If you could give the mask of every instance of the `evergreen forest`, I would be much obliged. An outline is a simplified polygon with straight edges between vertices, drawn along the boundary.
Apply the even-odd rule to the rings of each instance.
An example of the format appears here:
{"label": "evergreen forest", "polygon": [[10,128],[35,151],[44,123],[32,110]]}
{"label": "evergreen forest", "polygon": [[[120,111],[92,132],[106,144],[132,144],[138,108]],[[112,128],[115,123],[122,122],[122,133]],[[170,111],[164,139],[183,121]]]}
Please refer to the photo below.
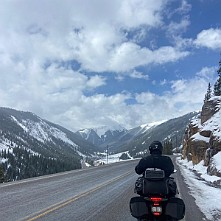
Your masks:
{"label": "evergreen forest", "polygon": [[0,182],[6,182],[18,180],[50,174],[71,170],[81,168],[80,160],[79,162],[70,158],[66,158],[66,160],[62,160],[51,158],[47,158],[40,155],[35,155],[29,150],[17,147],[6,150],[2,150],[0,153],[0,157],[2,158],[2,164],[0,168]]}

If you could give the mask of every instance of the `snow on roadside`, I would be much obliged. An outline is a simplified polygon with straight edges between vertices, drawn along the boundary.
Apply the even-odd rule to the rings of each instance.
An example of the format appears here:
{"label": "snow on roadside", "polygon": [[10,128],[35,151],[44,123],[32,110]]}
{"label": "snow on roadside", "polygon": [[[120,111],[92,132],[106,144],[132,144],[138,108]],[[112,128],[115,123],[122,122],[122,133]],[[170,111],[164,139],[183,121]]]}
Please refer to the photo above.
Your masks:
{"label": "snow on roadside", "polygon": [[126,161],[125,160],[121,160],[120,158],[124,153],[127,154],[130,159],[127,160],[132,160],[133,158],[129,155],[129,151],[125,151],[127,152],[116,153],[118,154],[112,154],[108,155],[108,160],[106,154],[104,153],[102,158],[96,161],[96,165],[103,164],[107,164],[107,163],[109,164],[118,162],[122,161]]}
{"label": "snow on roadside", "polygon": [[218,152],[217,154],[212,157],[212,161],[214,165],[217,170],[217,171],[221,173],[221,152]]}
{"label": "snow on roadside", "polygon": [[[210,184],[214,182],[215,181],[221,180],[221,178],[216,176],[209,176],[206,172],[207,167],[203,166],[203,162],[201,162],[197,165],[193,166],[192,162],[188,162],[187,160],[181,160],[180,157],[177,157],[177,164],[180,168],[180,170],[183,176],[185,181],[189,187],[190,189],[190,194],[195,198],[196,202],[196,203],[202,212],[203,213],[204,213],[208,220],[213,221],[217,221],[221,220],[221,202],[220,198],[221,194],[221,186],[219,187],[215,187]],[[199,177],[195,174],[196,172],[201,177]]]}

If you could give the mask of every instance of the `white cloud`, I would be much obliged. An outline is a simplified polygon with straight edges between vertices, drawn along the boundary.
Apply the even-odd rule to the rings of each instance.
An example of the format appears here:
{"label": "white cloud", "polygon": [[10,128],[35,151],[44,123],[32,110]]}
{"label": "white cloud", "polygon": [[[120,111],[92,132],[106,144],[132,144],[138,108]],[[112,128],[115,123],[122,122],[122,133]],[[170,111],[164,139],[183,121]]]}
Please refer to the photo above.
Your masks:
{"label": "white cloud", "polygon": [[[171,119],[171,118],[180,116],[192,111],[197,110],[201,110],[203,102],[204,96],[206,92],[208,85],[208,80],[211,82],[215,80],[211,74],[209,80],[207,76],[202,75],[198,75],[188,80],[179,80],[171,82],[171,90],[166,92],[162,95],[157,95],[153,93],[149,92],[145,92],[137,94],[135,98],[138,103],[131,108],[131,114],[133,113],[134,116],[137,116],[133,123],[138,125],[142,122],[153,122],[159,120]],[[202,69],[201,73],[205,71]]]}
{"label": "white cloud", "polygon": [[[214,79],[212,74],[209,79],[207,74],[207,76],[201,75],[194,75],[196,76],[191,79],[187,80],[180,80],[170,82],[172,83],[171,87],[172,91],[166,94],[167,99],[175,106],[173,107],[178,107],[177,110],[179,112],[187,112],[191,110],[192,109],[196,110],[200,110],[202,107],[204,97],[208,86],[208,82],[214,82]],[[203,72],[203,70],[200,71]]]}
{"label": "white cloud", "polygon": [[152,53],[149,49],[145,48],[142,48],[138,45],[134,43],[128,42],[124,43],[119,47],[115,49],[117,50],[113,53],[113,55],[110,60],[111,68],[114,70],[118,72],[123,72],[131,70],[138,66],[144,65],[150,62],[148,59],[151,59],[151,62],[153,62],[152,57],[151,58]]}
{"label": "white cloud", "polygon": [[220,50],[221,48],[221,29],[215,29],[211,28],[211,29],[204,30],[200,32],[197,36],[197,38],[194,42],[195,45],[199,47],[207,47],[214,50]]}
{"label": "white cloud", "polygon": [[[111,30],[105,31],[105,36],[99,37],[102,34],[94,35],[94,31],[90,37],[89,33],[84,33],[88,36],[84,41],[80,42],[73,42],[72,45],[78,45],[78,51],[75,51],[77,59],[82,65],[82,69],[85,69],[91,71],[103,72],[104,71],[124,72],[129,71],[139,66],[148,65],[152,63],[164,63],[176,61],[188,55],[189,53],[185,51],[181,51],[177,49],[170,46],[166,46],[153,51],[145,47],[141,47],[137,44],[129,41],[125,42],[120,42],[120,37],[115,44],[115,45],[111,47],[113,43],[110,39],[114,40],[114,36],[112,39],[113,31]],[[106,34],[108,36],[109,37],[105,38]],[[123,35],[121,39],[124,39]]]}
{"label": "white cloud", "polygon": [[168,83],[166,79],[164,79],[160,81],[160,85],[162,85],[162,86],[167,84]]}
{"label": "white cloud", "polygon": [[106,82],[106,79],[105,78],[97,75],[96,75],[94,76],[93,76],[88,80],[87,85],[88,87],[94,89],[92,88],[96,88],[102,86],[106,84],[105,80]]}
{"label": "white cloud", "polygon": [[[33,59],[43,63],[47,60],[76,60],[81,64],[81,68],[90,71],[101,72],[105,71],[118,72],[130,71],[132,69],[141,65],[148,65],[154,61],[151,59],[152,53],[157,54],[157,51],[151,51],[136,44],[147,33],[143,29],[156,28],[163,24],[162,12],[167,2],[162,0],[154,1],[137,0],[111,1],[91,0],[86,3],[79,0],[72,1],[66,0],[62,2],[50,0],[44,3],[43,10],[42,5],[39,1],[34,0],[30,3],[28,0],[23,0],[18,3],[12,1],[1,4],[2,11],[0,23],[0,30],[2,34],[0,38],[0,42],[4,42],[0,47],[0,51],[27,62]],[[134,29],[140,34],[133,37],[135,39],[129,39],[126,32]],[[177,60],[181,58],[181,52],[175,49],[171,48],[176,55]],[[159,62],[171,62],[170,57],[166,58]],[[17,16],[11,16],[12,14]]]}
{"label": "white cloud", "polygon": [[218,68],[216,67],[203,67],[200,71],[196,73],[196,77],[197,76],[201,77],[205,79],[212,84],[214,84],[216,79],[218,78],[217,72]]}
{"label": "white cloud", "polygon": [[162,47],[157,50],[153,51],[153,55],[152,59],[153,59],[155,63],[160,64],[161,64],[169,62],[173,62],[178,61],[178,60],[183,58],[189,55],[189,52],[185,51],[180,51],[179,49],[168,46],[164,46],[166,47]]}
{"label": "white cloud", "polygon": [[[192,4],[190,4],[185,0],[180,0],[182,1],[177,1],[178,7],[176,8],[171,7],[173,8],[169,10],[167,8],[166,12],[166,16],[169,18],[170,18],[174,16],[178,16],[176,15],[180,16],[180,15],[182,16],[186,16],[188,14],[192,7]],[[169,3],[174,3],[170,1],[167,3],[171,4]]]}
{"label": "white cloud", "polygon": [[171,87],[174,93],[182,92],[186,90],[186,85],[187,81],[185,80],[176,80],[178,81],[174,81],[173,80],[172,85]]}
{"label": "white cloud", "polygon": [[161,11],[167,2],[168,1],[158,0],[159,1],[151,0],[146,1],[140,0],[135,0],[137,1],[131,0],[123,0],[119,9],[118,13],[119,13],[117,18],[119,23],[126,28],[132,28],[137,27],[141,25],[145,25],[153,27],[160,25],[162,22]]}
{"label": "white cloud", "polygon": [[[42,9],[42,3],[36,0],[31,1],[23,0],[19,2],[13,1],[1,3],[0,32],[1,30],[0,43],[0,54],[6,57],[10,57],[14,62],[19,60],[27,66],[33,61],[37,61],[41,65],[48,61],[62,61],[75,60],[79,62],[82,70],[98,72],[108,71],[115,72],[128,72],[136,67],[153,63],[152,56],[156,55],[154,62],[157,63],[170,62],[182,58],[186,53],[173,48],[166,47],[174,56],[168,56],[164,49],[159,48],[155,51],[140,46],[136,43],[147,34],[143,29],[155,28],[163,24],[162,16],[162,12],[167,2],[162,0],[156,1],[152,0],[148,1],[142,0],[138,0],[134,1],[130,0],[119,1],[115,0],[111,1],[91,0],[83,3],[79,0],[70,1],[66,0],[62,2],[50,0],[44,3],[44,7]],[[139,35],[134,36],[134,39],[129,39],[125,30],[133,30],[136,29]],[[158,62],[158,52],[164,51],[164,55],[167,59],[160,57]]]}
{"label": "white cloud", "polygon": [[180,8],[179,8],[176,10],[174,10],[182,14],[185,14],[190,11],[192,7],[191,4],[189,4],[186,0],[182,0]]}
{"label": "white cloud", "polygon": [[[173,113],[180,114],[179,111],[186,113],[203,100],[200,95],[192,96],[198,90],[200,94],[208,86],[202,78],[203,70],[199,76],[199,83],[196,78],[190,82],[184,81],[171,83],[173,91],[160,96],[149,92],[135,95],[127,93],[120,93],[110,96],[98,94],[87,96],[85,92],[93,92],[97,87],[108,86],[108,77],[103,77],[99,72],[112,72],[121,80],[126,76],[138,79],[150,80],[149,73],[134,70],[138,67],[143,66],[159,65],[171,62],[176,62],[189,55],[189,51],[184,51],[182,47],[173,47],[169,45],[162,47],[157,47],[157,40],[153,39],[154,45],[153,50],[139,43],[148,35],[150,30],[159,28],[163,31],[164,21],[162,15],[168,1],[162,0],[113,0],[109,1],[99,0],[63,0],[48,0],[43,2],[38,0],[21,0],[19,1],[2,1],[0,7],[0,80],[1,84],[0,91],[0,106],[5,106],[22,110],[29,110],[48,120],[58,123],[70,129],[77,129],[99,125],[111,124],[114,120],[127,127],[131,127],[142,124],[171,117]],[[189,24],[187,18],[178,23],[171,23],[170,30],[178,32],[185,29]],[[191,98],[191,106],[187,106],[182,110],[178,109],[177,104],[183,100],[189,102]],[[185,0],[179,11],[183,13],[190,9]],[[204,37],[199,34],[196,43],[201,46],[205,44]],[[80,65],[73,71],[70,67],[73,61]],[[128,105],[129,99],[135,99],[138,104]],[[91,72],[89,77],[85,74],[85,70]],[[128,35],[136,31],[132,38]],[[195,86],[199,84],[199,89]]]}
{"label": "white cloud", "polygon": [[174,62],[182,58],[186,57],[189,53],[185,51],[181,51],[175,48],[168,46],[162,47],[156,50],[152,51],[150,49],[146,48],[142,48],[138,45],[130,42],[121,45],[116,51],[112,57],[110,61],[110,63],[111,69],[117,72],[123,72],[134,69],[134,68],[139,66],[153,64],[153,63],[157,64],[161,64],[169,62]]}
{"label": "white cloud", "polygon": [[149,78],[150,77],[146,74],[141,73],[143,72],[139,72],[135,70],[134,70],[129,74],[131,78],[134,78],[148,80]]}
{"label": "white cloud", "polygon": [[179,23],[175,22],[171,22],[168,27],[168,33],[174,37],[176,36],[176,38],[178,34],[178,36],[181,35],[184,31],[185,33],[187,29],[190,24],[190,22],[189,17],[185,16]]}
{"label": "white cloud", "polygon": [[157,119],[161,120],[170,118],[172,116],[170,106],[168,106],[168,103],[166,99],[162,96],[160,96],[150,92],[144,92],[140,94],[137,94],[136,99],[138,103],[139,104],[135,105],[134,104],[133,111],[136,112],[135,116],[140,116],[134,119],[134,120],[137,125],[141,125],[141,118],[142,120],[142,121],[147,123],[156,121]]}
{"label": "white cloud", "polygon": [[116,94],[112,96],[106,96],[102,94],[98,94],[89,97],[81,96],[80,101],[80,105],[71,107],[68,112],[65,113],[62,118],[62,121],[67,122],[67,125],[70,125],[70,119],[74,123],[73,127],[76,129],[92,127],[96,126],[109,125],[115,124],[117,122],[125,126],[130,126],[131,119],[127,122],[130,116],[130,112],[127,106],[125,101],[130,98],[130,94]]}
{"label": "white cloud", "polygon": [[[14,87],[14,82],[12,77],[8,76],[5,90],[1,88],[0,93],[1,103],[23,110],[30,110],[46,119],[60,124],[70,129],[75,130],[82,128],[113,124],[113,122],[117,122],[126,127],[129,128],[158,120],[163,120],[179,116],[188,112],[201,108],[208,84],[208,75],[201,74],[189,80],[180,80],[171,82],[171,90],[161,96],[150,92],[144,92],[136,95],[135,98],[138,104],[128,105],[127,100],[133,98],[132,94],[125,93],[108,96],[100,94],[89,96],[84,96],[84,91],[90,84],[90,88],[102,85],[106,81],[98,76],[90,78],[80,73],[55,66],[51,66],[46,70],[37,68],[34,64],[31,69],[33,74],[29,79],[24,78],[17,82],[17,87]],[[198,73],[205,73],[205,68]],[[23,98],[21,103],[21,97]]]}
{"label": "white cloud", "polygon": [[173,36],[173,39],[175,44],[177,48],[182,48],[180,49],[191,47],[193,46],[193,40],[189,38],[190,39],[184,38],[180,37],[182,36],[176,35],[178,36]]}

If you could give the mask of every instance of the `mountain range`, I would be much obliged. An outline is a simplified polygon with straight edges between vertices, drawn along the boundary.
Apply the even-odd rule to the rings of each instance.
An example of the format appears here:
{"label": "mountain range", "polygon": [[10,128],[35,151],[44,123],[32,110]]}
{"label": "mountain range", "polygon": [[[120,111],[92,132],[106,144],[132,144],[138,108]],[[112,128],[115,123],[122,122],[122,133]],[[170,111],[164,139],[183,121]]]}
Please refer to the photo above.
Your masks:
{"label": "mountain range", "polygon": [[163,142],[166,141],[171,140],[174,147],[178,147],[181,145],[183,136],[187,125],[193,117],[197,115],[197,112],[192,112],[183,116],[173,119],[167,121],[157,122],[150,124],[144,125],[128,130],[124,128],[120,127],[114,130],[109,128],[102,134],[96,132],[100,130],[98,128],[81,130],[76,132],[76,133],[89,142],[93,143],[95,145],[104,150],[108,147],[109,151],[114,153],[126,151],[129,151],[132,157],[136,157],[140,155],[139,153],[142,153],[147,150],[150,144],[154,140],[159,140]]}
{"label": "mountain range", "polygon": [[[180,146],[185,129],[191,118],[198,113],[190,113],[181,117],[167,121],[155,123],[148,125],[144,125],[128,130],[119,125],[111,128],[106,126],[92,129],[86,129],[75,132],[70,131],[63,127],[43,119],[33,113],[20,111],[2,107],[0,110],[0,159],[8,181],[18,179],[58,172],[82,167],[81,162],[82,158],[90,161],[90,158],[98,157],[98,153],[103,152],[108,148],[111,153],[116,153],[128,151],[132,157],[139,157],[141,153],[145,152],[152,140],[159,140],[164,141],[170,139],[176,146]],[[54,166],[57,169],[49,169]],[[44,169],[41,165],[44,164]]]}

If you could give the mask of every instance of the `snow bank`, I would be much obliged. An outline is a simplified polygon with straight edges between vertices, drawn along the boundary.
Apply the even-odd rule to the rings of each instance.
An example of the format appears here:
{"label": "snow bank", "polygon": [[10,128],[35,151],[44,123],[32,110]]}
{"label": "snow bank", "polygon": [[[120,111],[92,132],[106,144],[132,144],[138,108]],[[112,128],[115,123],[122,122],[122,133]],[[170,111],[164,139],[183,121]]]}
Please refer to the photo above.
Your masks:
{"label": "snow bank", "polygon": [[[185,181],[189,187],[190,189],[190,194],[196,199],[196,203],[199,207],[201,211],[205,214],[206,218],[211,221],[217,221],[221,220],[221,202],[220,198],[221,194],[221,186],[214,186],[211,184],[215,181],[221,180],[221,178],[216,176],[210,176],[206,173],[207,169],[207,167],[203,166],[203,161],[202,161],[198,164],[193,166],[192,162],[185,160],[181,160],[178,156],[177,160],[177,164],[180,168],[180,169]],[[220,166],[220,160],[218,160],[218,166]],[[218,159],[221,156],[217,156]]]}

